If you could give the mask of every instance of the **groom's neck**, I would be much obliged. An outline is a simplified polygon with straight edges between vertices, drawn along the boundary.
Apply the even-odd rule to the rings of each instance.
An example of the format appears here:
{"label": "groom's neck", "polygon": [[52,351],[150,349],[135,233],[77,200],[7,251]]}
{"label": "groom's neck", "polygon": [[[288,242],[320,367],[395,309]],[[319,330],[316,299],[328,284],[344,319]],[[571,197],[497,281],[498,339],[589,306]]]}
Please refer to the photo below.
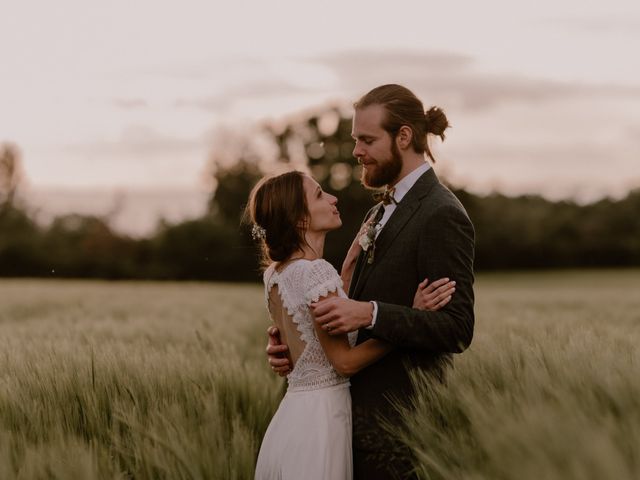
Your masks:
{"label": "groom's neck", "polygon": [[408,153],[403,156],[403,164],[402,168],[400,172],[394,181],[388,185],[389,188],[394,186],[404,178],[411,173],[421,166],[425,164],[426,160],[424,154],[418,154],[412,151],[413,152]]}

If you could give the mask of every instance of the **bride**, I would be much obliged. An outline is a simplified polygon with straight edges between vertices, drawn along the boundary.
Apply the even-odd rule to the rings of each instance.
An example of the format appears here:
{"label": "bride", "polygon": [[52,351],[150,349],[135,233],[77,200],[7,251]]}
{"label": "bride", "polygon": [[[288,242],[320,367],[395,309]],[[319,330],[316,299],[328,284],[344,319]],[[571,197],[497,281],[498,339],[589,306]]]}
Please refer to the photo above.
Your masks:
{"label": "bride", "polygon": [[[259,480],[284,479],[352,479],[351,402],[348,377],[376,361],[389,352],[392,347],[383,341],[371,338],[356,346],[357,332],[331,336],[315,322],[310,305],[322,298],[339,295],[344,298],[360,249],[357,235],[346,256],[341,275],[322,257],[326,234],[342,225],[335,197],[323,191],[316,181],[302,172],[292,171],[281,175],[262,179],[254,188],[250,196],[247,211],[253,225],[252,234],[260,241],[263,251],[265,298],[271,318],[278,329],[283,343],[288,345],[289,359],[292,369],[287,376],[288,388],[264,436],[257,461],[255,478]],[[448,286],[436,281],[426,289],[426,281],[419,286],[414,299],[414,307],[427,309],[436,297],[445,293]],[[372,226],[365,222],[361,233]]]}

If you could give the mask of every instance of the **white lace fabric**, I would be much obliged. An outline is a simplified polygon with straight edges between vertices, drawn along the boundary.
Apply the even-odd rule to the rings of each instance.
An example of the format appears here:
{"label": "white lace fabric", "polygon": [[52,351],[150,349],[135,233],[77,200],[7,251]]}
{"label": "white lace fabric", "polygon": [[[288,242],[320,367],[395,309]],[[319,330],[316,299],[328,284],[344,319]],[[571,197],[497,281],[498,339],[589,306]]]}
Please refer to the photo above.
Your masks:
{"label": "white lace fabric", "polygon": [[[342,280],[332,265],[322,259],[310,261],[304,258],[293,262],[279,272],[275,270],[275,263],[264,272],[265,296],[268,305],[269,293],[274,285],[278,285],[279,296],[285,309],[290,316],[305,346],[294,367],[287,377],[289,391],[302,391],[328,387],[348,382],[348,378],[342,376],[337,373],[326,356],[319,341],[313,324],[314,320],[310,310],[310,304],[332,292],[337,292],[340,297],[347,297],[342,288]],[[348,334],[350,346],[354,346],[358,332],[352,332]]]}

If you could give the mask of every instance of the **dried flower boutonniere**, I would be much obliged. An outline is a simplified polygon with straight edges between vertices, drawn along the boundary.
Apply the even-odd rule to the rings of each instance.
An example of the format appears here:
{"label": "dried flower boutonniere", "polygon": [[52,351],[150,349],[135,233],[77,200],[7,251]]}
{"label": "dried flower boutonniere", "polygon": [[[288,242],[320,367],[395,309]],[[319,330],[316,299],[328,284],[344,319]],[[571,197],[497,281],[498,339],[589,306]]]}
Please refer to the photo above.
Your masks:
{"label": "dried flower boutonniere", "polygon": [[367,253],[367,263],[372,265],[374,258],[375,244],[378,222],[375,217],[368,220],[363,226],[361,230],[361,233],[358,239],[359,244],[362,248],[363,251]]}

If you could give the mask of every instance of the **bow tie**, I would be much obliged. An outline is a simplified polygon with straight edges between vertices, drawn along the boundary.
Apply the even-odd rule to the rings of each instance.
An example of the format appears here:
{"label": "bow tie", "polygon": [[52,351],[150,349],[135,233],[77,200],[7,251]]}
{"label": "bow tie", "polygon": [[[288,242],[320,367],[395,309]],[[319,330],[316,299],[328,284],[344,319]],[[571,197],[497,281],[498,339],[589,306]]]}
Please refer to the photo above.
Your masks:
{"label": "bow tie", "polygon": [[385,188],[385,190],[381,192],[377,192],[373,193],[374,200],[380,202],[381,200],[384,206],[388,205],[392,203],[397,204],[397,202],[393,196],[395,192],[395,187],[389,188]]}

